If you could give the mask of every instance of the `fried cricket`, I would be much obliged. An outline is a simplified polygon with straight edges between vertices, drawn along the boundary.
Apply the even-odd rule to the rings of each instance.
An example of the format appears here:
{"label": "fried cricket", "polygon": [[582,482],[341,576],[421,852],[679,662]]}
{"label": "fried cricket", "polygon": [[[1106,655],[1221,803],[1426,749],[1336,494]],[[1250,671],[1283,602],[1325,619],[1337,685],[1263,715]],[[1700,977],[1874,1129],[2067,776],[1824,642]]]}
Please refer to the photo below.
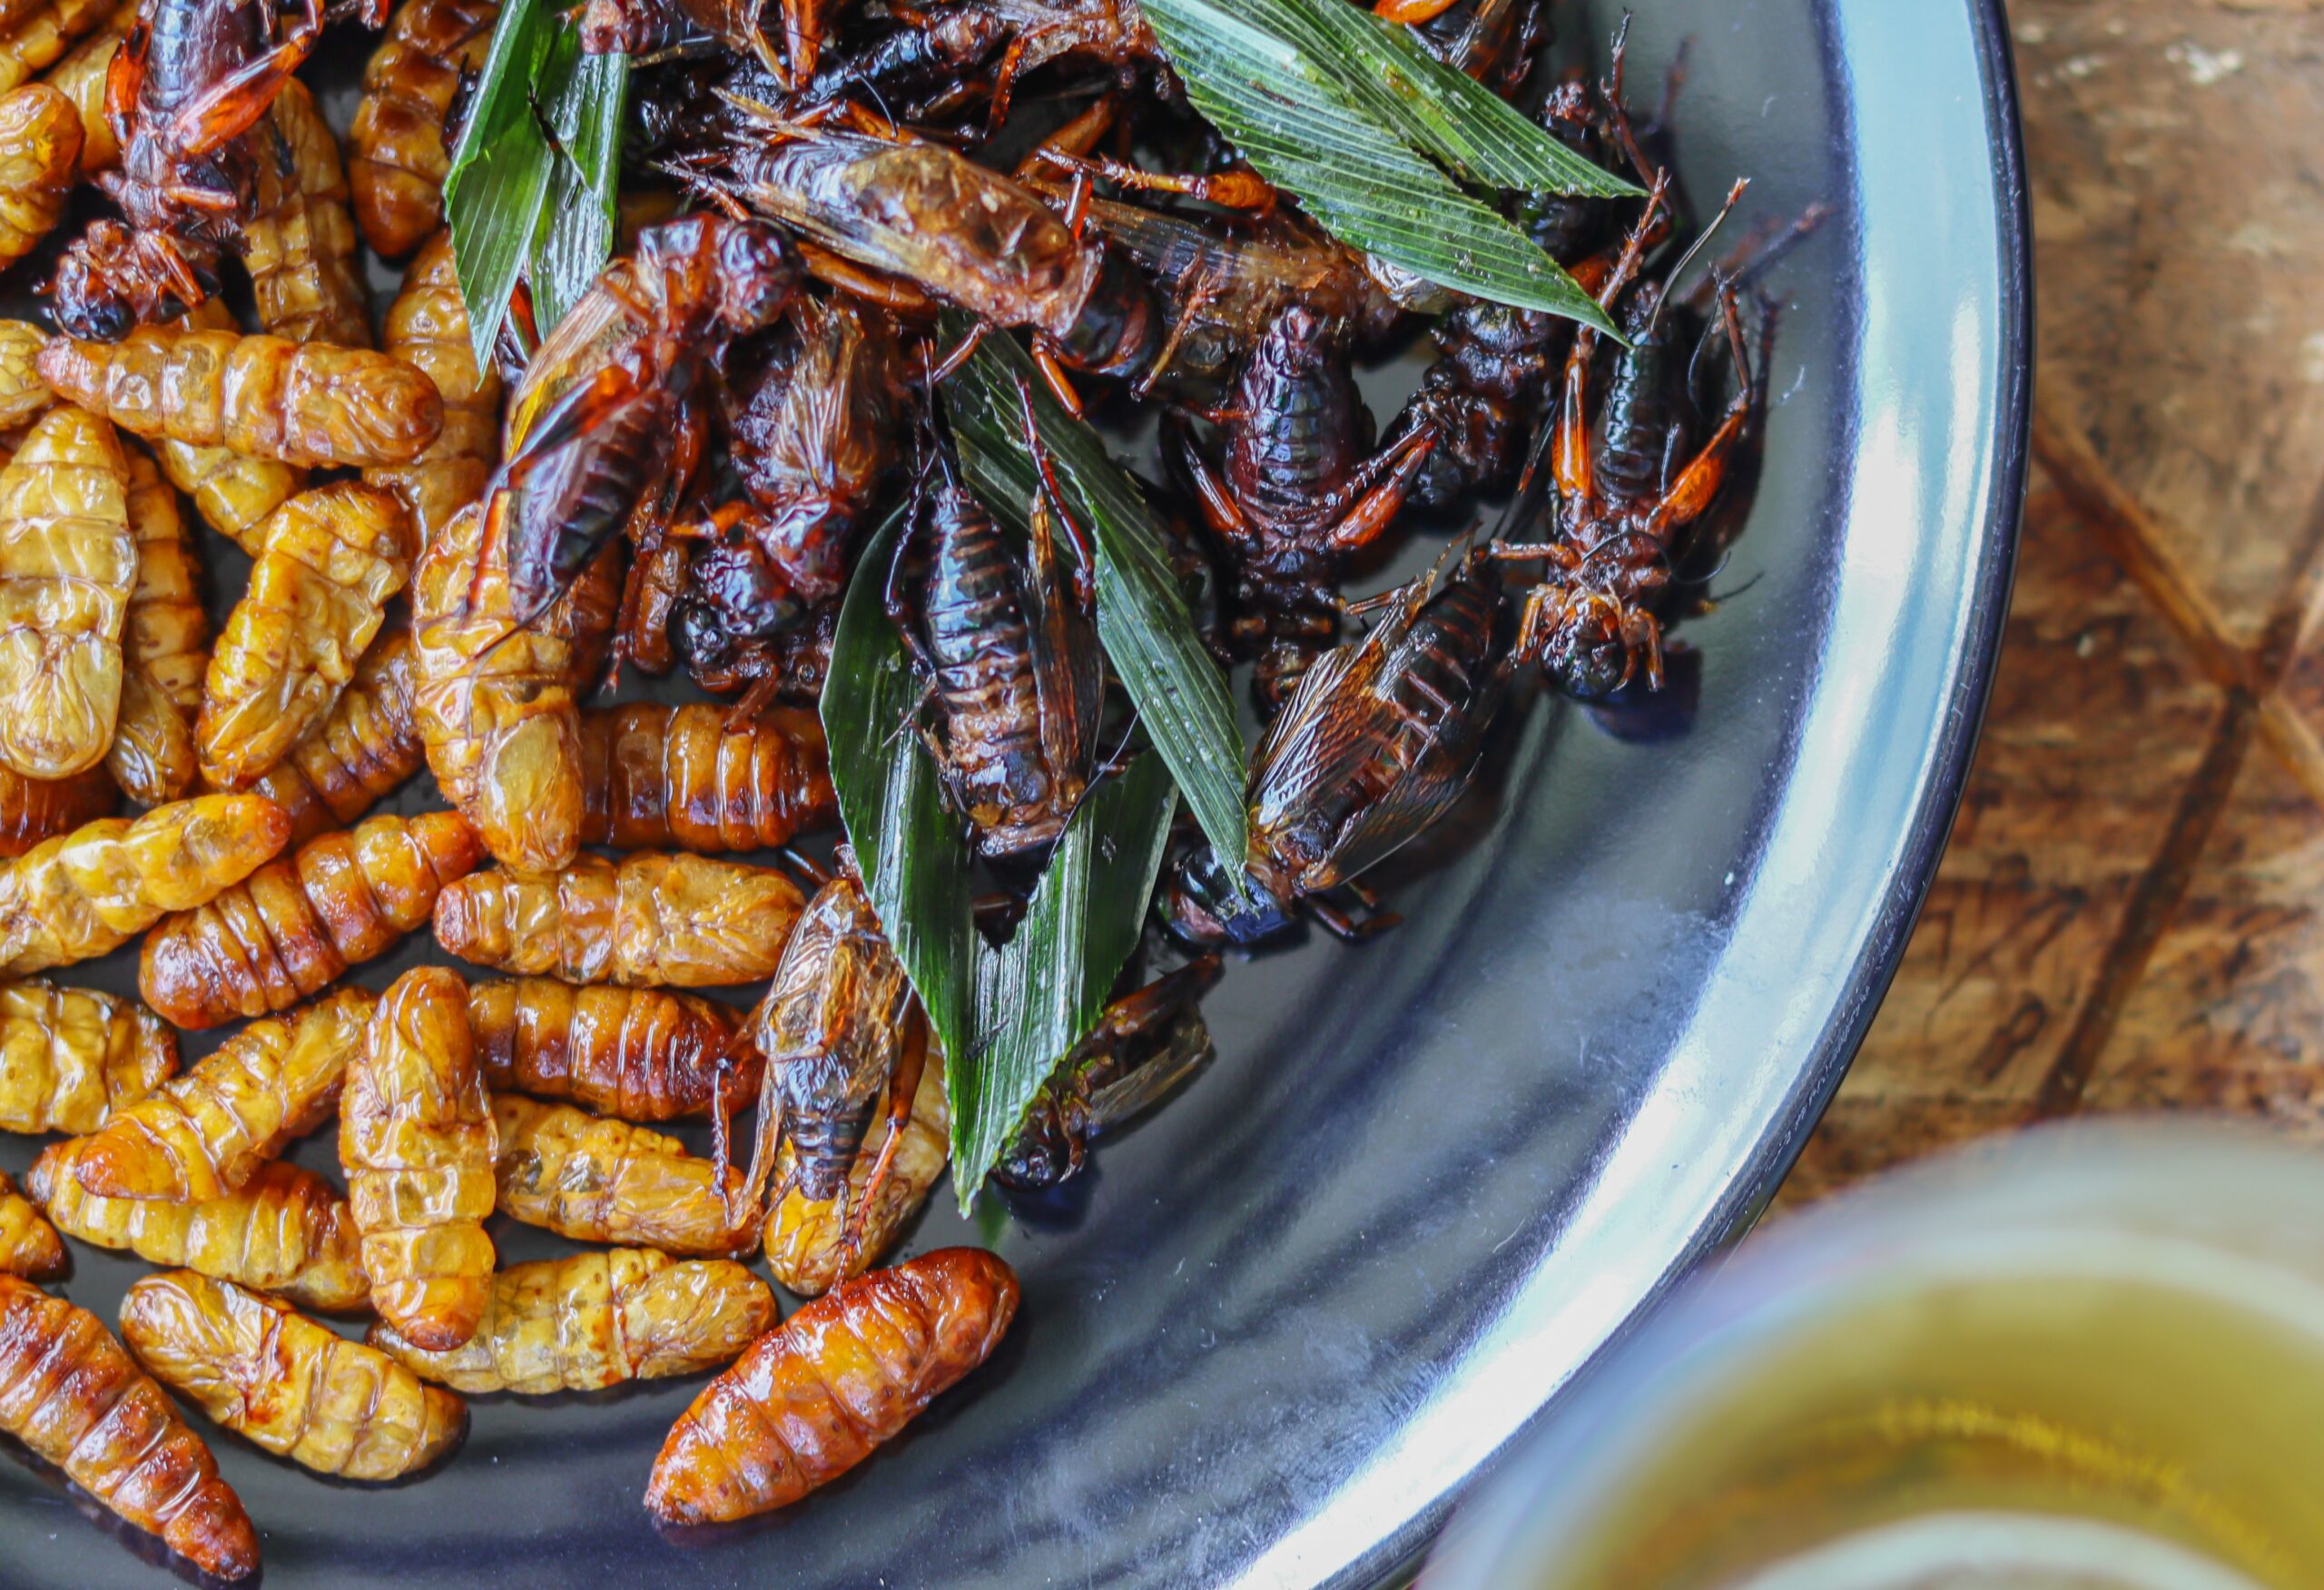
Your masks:
{"label": "fried cricket", "polygon": [[501,381],[497,370],[478,370],[472,350],[469,323],[455,271],[449,232],[438,232],[411,262],[383,327],[383,344],[389,352],[424,372],[437,387],[444,405],[443,429],[415,463],[368,469],[364,479],[394,493],[407,506],[422,545],[433,539],[458,511],[482,496],[498,457]]}
{"label": "fried cricket", "polygon": [[447,128],[463,75],[482,70],[499,9],[494,0],[405,0],[363,72],[362,94],[349,138],[349,172],[357,219],[366,240],[382,256],[399,257],[422,242],[443,223],[442,185],[449,169]]}
{"label": "fried cricket", "polygon": [[128,601],[122,643],[123,668],[119,715],[105,764],[119,786],[142,805],[157,805],[186,795],[200,771],[192,726],[201,705],[211,637],[193,539],[180,513],[177,499],[151,458],[135,448],[124,449],[128,469],[127,513],[136,548],[136,579]]}
{"label": "fried cricket", "polygon": [[436,903],[435,931],[440,945],[461,958],[516,973],[556,976],[569,982],[688,988],[751,983],[773,975],[804,901],[796,885],[778,871],[684,854],[645,854],[614,862],[586,854],[558,873],[544,875],[499,871],[473,874],[448,886]]}
{"label": "fried cricket", "polygon": [[0,95],[0,268],[30,253],[57,223],[79,169],[83,140],[80,114],[71,100],[53,86],[33,83]]}
{"label": "fried cricket", "polygon": [[62,1232],[94,1246],[132,1252],[153,1264],[192,1270],[261,1290],[278,1293],[305,1307],[343,1312],[368,1307],[369,1279],[360,1265],[359,1239],[347,1202],[326,1180],[279,1160],[264,1162],[241,1189],[214,1200],[185,1203],[99,1197],[81,1187],[74,1164],[79,1147],[69,1142],[53,1145],[39,1157],[26,1179],[26,1190]]}
{"label": "fried cricket", "polygon": [[352,680],[330,710],[281,762],[254,783],[251,792],[275,801],[290,817],[290,845],[300,845],[331,828],[350,825],[417,771],[425,758],[414,714],[411,651],[408,632],[399,629],[380,635],[365,653]]}
{"label": "fried cricket", "polygon": [[137,550],[129,522],[124,458],[110,424],[69,405],[43,415],[0,477],[0,760],[27,778],[61,779],[100,763],[113,737],[122,689],[122,634],[137,570]]}
{"label": "fried cricket", "polygon": [[836,815],[822,726],[815,714],[796,708],[772,707],[739,727],[730,727],[724,709],[708,705],[672,706],[641,702],[581,715],[584,842],[630,850],[674,845],[695,852],[746,851],[781,846],[798,833],[831,823]]}
{"label": "fried cricket", "polygon": [[307,843],[293,857],[270,864],[202,906],[164,920],[143,941],[139,982],[146,1002],[181,1029],[196,1030],[283,1010],[325,988],[353,966],[384,954],[409,932],[426,923],[443,884],[473,870],[483,855],[474,826],[456,813],[432,812],[410,818],[388,814],[369,818],[353,830],[326,833]]}
{"label": "fried cricket", "polygon": [[[814,1199],[798,1183],[796,1148],[786,1141],[774,1162],[773,1185],[783,1190],[768,1216],[763,1247],[774,1278],[792,1291],[812,1298],[865,1272],[885,1254],[926,1199],[948,1161],[950,1119],[941,1055],[931,1052],[918,1072],[918,1084],[885,1168],[879,1172],[884,1141],[861,1146],[846,1173],[846,1185],[831,1198]],[[872,1101],[872,1119],[886,1119],[895,1080]],[[916,1032],[924,1039],[929,1029],[921,1022]]]}
{"label": "fried cricket", "polygon": [[68,1259],[57,1231],[31,1201],[17,1192],[14,1181],[4,1172],[0,1172],[0,1273],[34,1279],[46,1279],[63,1273]]}
{"label": "fried cricket", "polygon": [[665,1522],[693,1524],[734,1520],[787,1506],[858,1465],[990,1355],[1012,1320],[1019,1297],[1016,1277],[1003,1260],[982,1249],[953,1247],[860,1278],[803,1307],[704,1390],[673,1427],[657,1457],[645,1499],[650,1511]]}
{"label": "fried cricket", "polygon": [[709,1112],[717,1094],[731,1101],[753,1096],[759,1086],[762,1062],[754,1050],[738,1040],[736,1018],[726,1008],[696,997],[649,988],[578,987],[549,978],[528,977],[473,983],[469,989],[470,1021],[487,1084],[496,1091],[517,1090],[545,1099],[567,1100],[627,1121],[650,1122]]}
{"label": "fried cricket", "polygon": [[57,987],[39,979],[0,983],[0,1130],[30,1134],[54,1131],[83,1135],[99,1130],[113,1113],[147,1097],[178,1070],[176,1036],[155,1014],[140,1005],[97,992]]}
{"label": "fried cricket", "polygon": [[340,1149],[376,1309],[409,1340],[431,1351],[456,1348],[474,1336],[490,1299],[495,1251],[481,1222],[493,1212],[496,1132],[468,1027],[466,988],[456,973],[429,966],[407,973],[382,997],[370,1024],[368,1042],[351,1062],[340,1114]]}
{"label": "fried cricket", "polygon": [[387,1355],[306,1318],[284,1302],[188,1269],[145,1277],[130,1288],[121,1309],[123,1337],[147,1369],[222,1426],[315,1472],[353,1480],[385,1481],[425,1469],[457,1446],[466,1428],[467,1407],[458,1396],[431,1386]]}
{"label": "fried cricket", "polygon": [[320,1125],[337,1102],[350,1059],[362,1049],[365,1027],[378,997],[359,987],[339,991],[290,1017],[262,1020],[247,1026],[188,1072],[115,1115],[77,1146],[72,1172],[84,1189],[101,1197],[161,1200],[182,1203],[216,1200],[242,1187],[291,1141]]}
{"label": "fried cricket", "polygon": [[442,424],[442,401],[426,375],[382,353],[319,343],[298,344],[279,337],[144,325],[113,344],[57,337],[39,355],[40,373],[58,392],[136,433],[310,467],[410,462],[435,439]]}
{"label": "fried cricket", "polygon": [[288,815],[262,797],[205,795],[155,808],[134,819],[105,818],[43,843],[0,868],[0,974],[18,975],[108,953],[171,912],[192,909],[248,875],[283,848],[289,831]]}
{"label": "fried cricket", "polygon": [[345,481],[314,488],[290,500],[268,520],[246,594],[227,619],[209,665],[197,734],[204,776],[218,788],[244,788],[277,763],[329,711],[383,621],[386,603],[408,583],[413,549],[409,518],[397,499],[374,487]]}
{"label": "fried cricket", "polygon": [[680,1261],[652,1249],[617,1249],[511,1267],[494,1277],[492,1300],[477,1336],[458,1349],[435,1353],[415,1348],[384,1321],[369,1330],[369,1343],[426,1378],[470,1395],[498,1392],[535,1395],[602,1389],[620,1383],[694,1373],[728,1364],[776,1321],[777,1310],[769,1288],[742,1265],[721,1259]]}
{"label": "fried cricket", "polygon": [[512,1219],[578,1240],[655,1248],[669,1253],[724,1257],[744,1252],[759,1237],[759,1210],[740,1209],[744,1180],[734,1169],[689,1152],[677,1140],[625,1122],[597,1117],[574,1108],[501,1093],[491,1103],[498,1137],[498,1209]]}
{"label": "fried cricket", "polygon": [[238,1497],[219,1476],[208,1447],[180,1418],[167,1397],[94,1316],[25,1281],[0,1276],[0,1429],[5,1429],[127,1522],[156,1535],[196,1566],[222,1579],[243,1578],[260,1563],[255,1532]]}

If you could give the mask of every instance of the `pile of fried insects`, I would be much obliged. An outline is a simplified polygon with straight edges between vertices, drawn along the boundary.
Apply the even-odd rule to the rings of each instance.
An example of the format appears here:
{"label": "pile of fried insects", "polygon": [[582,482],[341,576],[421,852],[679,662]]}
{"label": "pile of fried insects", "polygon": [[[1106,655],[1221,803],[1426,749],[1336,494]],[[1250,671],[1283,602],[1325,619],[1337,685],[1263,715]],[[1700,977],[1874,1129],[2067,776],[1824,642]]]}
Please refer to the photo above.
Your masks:
{"label": "pile of fried insects", "polygon": [[[1089,1139],[1165,1093],[1209,1047],[1195,1009],[1218,958],[1306,916],[1358,936],[1384,925],[1357,876],[1453,805],[1519,669],[1581,697],[1660,685],[1675,571],[1757,427],[1734,261],[1679,295],[1668,176],[1618,85],[1546,61],[1546,0],[1433,0],[1393,18],[1589,158],[1637,173],[1641,199],[1512,198],[1506,210],[1599,301],[1628,347],[1544,313],[1452,298],[1334,242],[1196,118],[1130,0],[864,1],[830,24],[805,0],[765,19],[734,0],[593,0],[566,25],[635,60],[615,259],[543,341],[521,285],[488,369],[474,357],[440,194],[464,96],[492,41],[494,0],[356,1],[348,24],[385,29],[344,135],[296,76],[328,20],[232,0],[0,0],[0,261],[33,260],[60,331],[0,321],[0,1123],[54,1141],[0,1210],[0,1425],[107,1506],[219,1577],[258,1568],[254,1526],[167,1391],[261,1447],[329,1476],[380,1482],[431,1466],[460,1442],[468,1393],[537,1395],[719,1369],[667,1436],[644,1496],[663,1520],[724,1521],[788,1505],[862,1459],[990,1354],[1017,1308],[1017,1278],[989,1252],[952,1248],[875,1269],[946,1167],[945,1066],[845,847],[827,868],[785,847],[836,819],[819,699],[841,598],[873,520],[907,505],[893,558],[863,560],[927,687],[921,723],[951,812],[997,877],[1049,847],[1107,765],[1099,726],[1118,690],[1095,645],[1087,532],[1047,484],[1034,517],[1083,550],[1015,544],[966,487],[934,391],[966,352],[935,324],[947,308],[1022,346],[1068,411],[1158,410],[1176,553],[1220,660],[1248,664],[1263,734],[1249,768],[1250,879],[1238,892],[1187,845],[1157,915],[1187,948],[1059,1062],[1001,1160],[1003,1180],[1039,1187],[1079,1168]],[[1538,463],[1543,511],[1374,599],[1342,597],[1413,525],[1452,528]],[[130,1288],[114,1332],[35,1284],[66,1269],[62,1235],[166,1267]],[[1417,390],[1377,438],[1353,370],[1425,329],[1436,353]],[[340,980],[428,923],[441,949],[498,979],[423,966],[378,993]],[[201,596],[202,524],[250,555],[249,585],[214,635]],[[140,1002],[34,978],[138,938]],[[588,706],[610,676],[683,667],[716,704]],[[494,1214],[604,1248],[499,1269]],[[345,1190],[279,1156],[335,1118]],[[375,339],[357,236],[404,275]],[[365,816],[426,765],[450,809]],[[175,1033],[241,1021],[224,1045],[181,1071]],[[758,1247],[803,1305],[788,1318],[741,1257]],[[757,1100],[746,1166],[727,1153],[728,1105]],[[716,1124],[708,1156],[650,1128],[690,1117]],[[769,983],[748,1012],[686,991]],[[358,1341],[302,1311],[376,1317]],[[69,203],[100,217],[49,243]]]}

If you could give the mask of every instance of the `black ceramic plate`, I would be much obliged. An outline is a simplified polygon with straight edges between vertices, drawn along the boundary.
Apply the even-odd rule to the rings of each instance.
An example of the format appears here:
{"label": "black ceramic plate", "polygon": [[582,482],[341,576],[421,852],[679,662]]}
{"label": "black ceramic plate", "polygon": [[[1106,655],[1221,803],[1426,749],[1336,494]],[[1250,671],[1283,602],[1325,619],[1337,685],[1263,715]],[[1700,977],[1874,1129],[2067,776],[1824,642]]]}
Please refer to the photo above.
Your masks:
{"label": "black ceramic plate", "polygon": [[[1674,110],[1679,164],[1698,204],[1748,172],[1751,218],[1790,217],[1822,201],[1837,213],[1768,281],[1779,303],[1763,478],[1711,614],[1682,632],[1701,655],[1699,708],[1643,736],[1577,710],[1535,710],[1510,752],[1499,805],[1470,815],[1445,869],[1396,897],[1405,925],[1357,951],[1319,942],[1236,970],[1210,1007],[1223,1057],[1184,1097],[1115,1143],[1064,1207],[1030,1211],[996,1238],[1026,1286],[1020,1321],[995,1360],[876,1459],[800,1508],[730,1530],[662,1534],[638,1506],[652,1455],[696,1383],[538,1403],[480,1399],[468,1446],[443,1472],[381,1490],[328,1484],[218,1435],[220,1462],[262,1528],[269,1590],[517,1585],[1088,1586],[1366,1584],[1415,1553],[1461,1484],[1668,1286],[1762,1207],[1838,1081],[1891,973],[1945,836],[2001,633],[2023,476],[2031,342],[2022,176],[2001,8],[1990,0],[1639,0],[1631,64],[1642,104],[1684,43],[1689,72]],[[0,1585],[91,1588],[172,1582],[82,1519],[54,1478],[0,1462]],[[68,1294],[108,1317],[139,1266],[81,1250]],[[979,1240],[941,1193],[911,1247]],[[1622,0],[1560,7],[1561,25],[1606,37]],[[24,1142],[0,1146],[0,1167],[28,1162]]]}

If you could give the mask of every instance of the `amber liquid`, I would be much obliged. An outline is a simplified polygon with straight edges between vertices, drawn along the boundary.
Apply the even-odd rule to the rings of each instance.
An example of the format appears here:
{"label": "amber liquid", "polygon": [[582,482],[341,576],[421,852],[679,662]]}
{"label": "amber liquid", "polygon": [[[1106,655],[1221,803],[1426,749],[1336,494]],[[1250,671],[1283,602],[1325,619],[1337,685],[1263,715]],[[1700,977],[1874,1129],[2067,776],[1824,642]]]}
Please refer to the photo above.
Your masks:
{"label": "amber liquid", "polygon": [[2324,1292],[2282,1271],[2196,1248],[2112,1237],[2086,1241],[2076,1254],[2020,1255],[1982,1273],[1886,1279],[1813,1321],[1787,1320],[1745,1372],[1689,1401],[1683,1426],[1654,1434],[1650,1453],[1543,1584],[1639,1590],[2248,1590],[2324,1586]]}

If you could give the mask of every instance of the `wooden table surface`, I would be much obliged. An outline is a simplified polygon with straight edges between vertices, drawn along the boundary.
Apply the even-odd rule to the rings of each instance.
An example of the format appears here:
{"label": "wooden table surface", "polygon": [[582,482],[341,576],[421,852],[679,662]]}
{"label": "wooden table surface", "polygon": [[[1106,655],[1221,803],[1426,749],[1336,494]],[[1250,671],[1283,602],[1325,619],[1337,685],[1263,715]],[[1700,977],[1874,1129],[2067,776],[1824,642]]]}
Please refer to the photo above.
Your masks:
{"label": "wooden table surface", "polygon": [[1956,1141],[2081,1112],[2218,1110],[2324,1138],[2324,0],[2016,0],[2011,6],[2029,144],[2039,295],[2038,460],[2006,639],[1982,743],[1944,863],[1896,983],[1847,1080],[1782,1195],[1790,1205]]}

